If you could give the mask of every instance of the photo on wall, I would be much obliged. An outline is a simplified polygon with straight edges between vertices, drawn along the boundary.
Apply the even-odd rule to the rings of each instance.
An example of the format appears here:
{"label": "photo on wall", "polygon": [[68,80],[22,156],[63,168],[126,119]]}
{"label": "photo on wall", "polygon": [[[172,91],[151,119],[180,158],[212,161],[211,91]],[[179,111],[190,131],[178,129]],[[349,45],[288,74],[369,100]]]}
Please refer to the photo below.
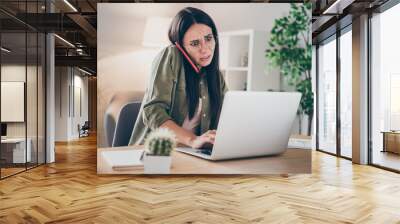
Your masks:
{"label": "photo on wall", "polygon": [[99,3],[98,8],[98,56],[97,167],[98,174],[264,174],[311,173],[311,157],[310,134],[312,128],[313,95],[311,77],[311,4],[267,3],[192,3],[170,4],[144,3]]}

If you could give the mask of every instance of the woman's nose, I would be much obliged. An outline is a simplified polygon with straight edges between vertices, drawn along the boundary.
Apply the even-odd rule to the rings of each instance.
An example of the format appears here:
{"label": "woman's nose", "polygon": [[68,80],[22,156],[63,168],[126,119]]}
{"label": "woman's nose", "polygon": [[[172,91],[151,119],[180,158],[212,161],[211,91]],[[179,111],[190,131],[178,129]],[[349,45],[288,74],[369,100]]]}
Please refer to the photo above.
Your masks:
{"label": "woman's nose", "polygon": [[200,45],[200,53],[207,53],[207,52],[209,48],[209,47],[205,41],[202,41]]}
{"label": "woman's nose", "polygon": [[203,54],[207,53],[208,49],[207,50],[207,46],[203,45],[202,46],[200,49],[200,53]]}

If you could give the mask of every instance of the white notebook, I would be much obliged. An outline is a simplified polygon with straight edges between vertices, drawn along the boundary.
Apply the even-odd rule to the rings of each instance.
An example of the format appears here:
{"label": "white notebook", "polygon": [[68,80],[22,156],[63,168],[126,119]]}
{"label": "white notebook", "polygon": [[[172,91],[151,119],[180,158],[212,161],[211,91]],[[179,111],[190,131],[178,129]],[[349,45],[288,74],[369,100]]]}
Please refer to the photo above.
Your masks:
{"label": "white notebook", "polygon": [[106,151],[101,153],[103,153],[103,157],[112,169],[117,170],[135,169],[139,169],[143,168],[143,163],[141,159],[144,152],[144,150],[117,150],[113,151]]}

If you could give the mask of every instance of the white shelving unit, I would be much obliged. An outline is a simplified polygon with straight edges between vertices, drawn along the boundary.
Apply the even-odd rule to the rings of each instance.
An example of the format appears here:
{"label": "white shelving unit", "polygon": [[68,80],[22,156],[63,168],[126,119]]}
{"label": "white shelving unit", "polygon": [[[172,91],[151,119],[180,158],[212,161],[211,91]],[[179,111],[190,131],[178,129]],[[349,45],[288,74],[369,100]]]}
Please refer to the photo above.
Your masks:
{"label": "white shelving unit", "polygon": [[222,32],[219,34],[220,48],[220,68],[224,76],[229,89],[234,90],[260,91],[275,90],[279,90],[280,82],[279,73],[276,71],[267,71],[267,60],[265,56],[265,51],[267,47],[267,31],[245,30],[239,30],[237,31]]}

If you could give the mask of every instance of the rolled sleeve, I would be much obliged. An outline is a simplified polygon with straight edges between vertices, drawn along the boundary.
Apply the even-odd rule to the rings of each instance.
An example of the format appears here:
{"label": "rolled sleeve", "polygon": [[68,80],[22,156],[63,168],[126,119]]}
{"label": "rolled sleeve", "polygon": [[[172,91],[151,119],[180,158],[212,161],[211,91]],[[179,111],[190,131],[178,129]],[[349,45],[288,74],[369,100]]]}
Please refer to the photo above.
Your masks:
{"label": "rolled sleeve", "polygon": [[157,56],[152,66],[151,73],[151,79],[147,91],[146,90],[147,95],[145,98],[143,109],[143,123],[151,129],[153,130],[159,127],[168,120],[172,120],[171,115],[170,117],[171,103],[174,89],[173,86],[176,82],[176,75],[173,70],[171,62],[173,55],[170,48],[166,48]]}

